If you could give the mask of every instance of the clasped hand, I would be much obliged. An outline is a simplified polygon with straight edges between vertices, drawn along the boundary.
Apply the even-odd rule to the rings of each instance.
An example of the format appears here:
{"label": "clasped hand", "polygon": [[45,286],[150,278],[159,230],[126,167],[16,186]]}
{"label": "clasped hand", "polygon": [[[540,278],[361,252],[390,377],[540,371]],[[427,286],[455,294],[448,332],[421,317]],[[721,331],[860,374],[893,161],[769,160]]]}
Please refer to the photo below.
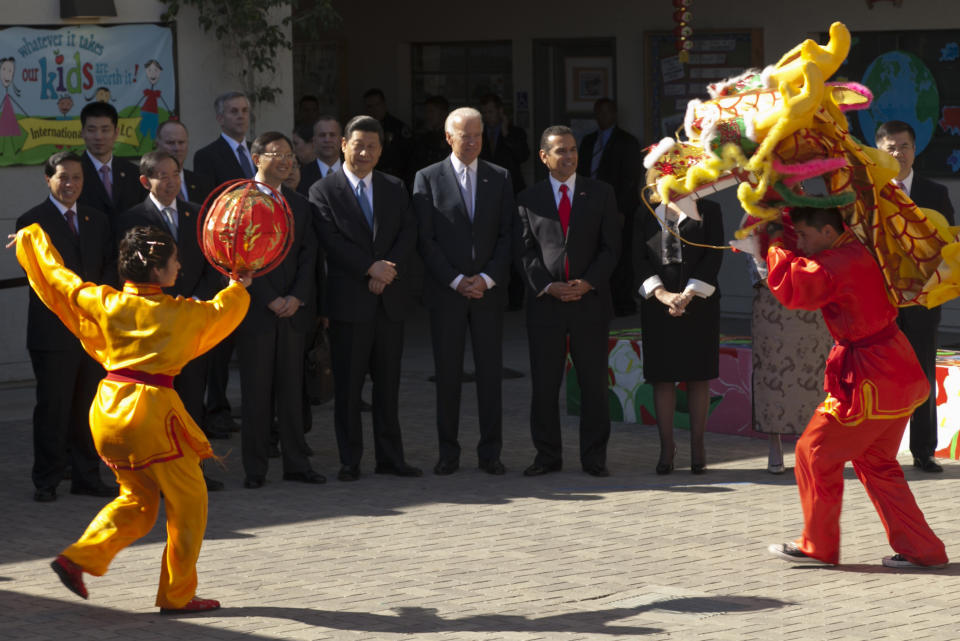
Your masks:
{"label": "clasped hand", "polygon": [[654,294],[659,301],[668,307],[668,312],[671,316],[678,317],[684,314],[687,306],[693,297],[692,293],[675,293],[667,291],[664,287],[659,287]]}
{"label": "clasped hand", "polygon": [[268,308],[275,313],[278,318],[287,318],[294,315],[301,305],[301,301],[294,296],[290,295],[291,296],[279,297],[276,298],[268,304]]}
{"label": "clasped hand", "polygon": [[567,282],[554,282],[549,286],[548,293],[562,302],[571,302],[579,300],[585,294],[594,288],[588,281],[581,279],[575,279]]}
{"label": "clasped hand", "polygon": [[385,260],[378,260],[371,265],[367,271],[367,274],[370,278],[368,282],[368,288],[370,292],[376,295],[382,294],[387,285],[391,284],[398,276],[395,263]]}
{"label": "clasped hand", "polygon": [[467,298],[474,299],[479,299],[483,298],[485,292],[488,288],[485,279],[479,274],[471,276],[464,276],[457,285],[456,291]]}

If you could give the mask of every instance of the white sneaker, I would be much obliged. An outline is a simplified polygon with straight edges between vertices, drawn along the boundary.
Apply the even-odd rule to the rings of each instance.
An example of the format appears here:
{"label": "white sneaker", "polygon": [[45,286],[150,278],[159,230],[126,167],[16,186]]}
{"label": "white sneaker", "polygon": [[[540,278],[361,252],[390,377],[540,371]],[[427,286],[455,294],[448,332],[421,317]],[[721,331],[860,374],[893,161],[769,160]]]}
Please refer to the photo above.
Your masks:
{"label": "white sneaker", "polygon": [[884,557],[882,560],[882,565],[886,567],[895,568],[931,569],[939,569],[947,567],[950,563],[946,563],[934,565],[924,565],[915,563],[908,560],[900,554],[894,554],[896,555]]}
{"label": "white sneaker", "polygon": [[809,556],[800,550],[793,542],[779,544],[772,544],[768,546],[768,552],[781,559],[792,563],[805,564],[832,565]]}

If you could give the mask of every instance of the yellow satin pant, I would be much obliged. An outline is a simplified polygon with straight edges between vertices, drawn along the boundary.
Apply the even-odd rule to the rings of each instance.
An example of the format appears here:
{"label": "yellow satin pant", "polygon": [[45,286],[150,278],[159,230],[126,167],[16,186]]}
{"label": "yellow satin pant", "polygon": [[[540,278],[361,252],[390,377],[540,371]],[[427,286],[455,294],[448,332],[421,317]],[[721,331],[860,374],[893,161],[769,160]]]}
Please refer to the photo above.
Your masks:
{"label": "yellow satin pant", "polygon": [[105,574],[112,559],[122,549],[148,533],[156,522],[162,492],[167,519],[167,543],[164,549],[156,605],[165,608],[181,608],[195,596],[197,581],[196,563],[201,547],[207,520],[207,492],[198,456],[186,447],[181,458],[154,464],[140,470],[115,470],[120,489],[119,496],[103,508],[78,541],[63,551],[64,555],[92,575],[99,576]]}

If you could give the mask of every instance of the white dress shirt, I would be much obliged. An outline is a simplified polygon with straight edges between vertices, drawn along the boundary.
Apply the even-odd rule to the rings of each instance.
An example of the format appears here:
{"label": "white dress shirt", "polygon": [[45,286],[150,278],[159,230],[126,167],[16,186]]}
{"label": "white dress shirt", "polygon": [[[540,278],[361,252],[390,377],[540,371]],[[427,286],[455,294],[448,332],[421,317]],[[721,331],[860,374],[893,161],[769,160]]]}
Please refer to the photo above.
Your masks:
{"label": "white dress shirt", "polygon": [[[474,159],[469,165],[465,165],[456,155],[451,154],[450,159],[453,166],[457,181],[461,192],[469,211],[475,212],[478,160]],[[470,180],[471,192],[469,195],[465,193],[461,179],[464,169],[470,173]],[[497,284],[490,276],[483,272],[479,274],[483,279],[488,289],[492,288]],[[455,291],[465,275],[460,273],[448,284]]]}

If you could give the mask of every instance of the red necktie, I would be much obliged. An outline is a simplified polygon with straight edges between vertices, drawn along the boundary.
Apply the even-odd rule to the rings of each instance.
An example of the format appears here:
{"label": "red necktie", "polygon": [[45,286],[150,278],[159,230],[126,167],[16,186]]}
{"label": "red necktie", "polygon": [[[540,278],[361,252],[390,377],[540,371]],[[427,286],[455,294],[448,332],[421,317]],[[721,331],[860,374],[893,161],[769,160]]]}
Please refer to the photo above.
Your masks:
{"label": "red necktie", "polygon": [[[568,189],[567,185],[563,184],[560,186],[561,196],[558,208],[558,214],[561,224],[565,239],[568,231],[571,210],[571,203],[567,193]],[[565,276],[569,281],[569,260],[565,256]]]}
{"label": "red necktie", "polygon": [[76,219],[76,214],[72,209],[66,211],[65,215],[68,225],[73,233],[77,236],[79,235]]}

